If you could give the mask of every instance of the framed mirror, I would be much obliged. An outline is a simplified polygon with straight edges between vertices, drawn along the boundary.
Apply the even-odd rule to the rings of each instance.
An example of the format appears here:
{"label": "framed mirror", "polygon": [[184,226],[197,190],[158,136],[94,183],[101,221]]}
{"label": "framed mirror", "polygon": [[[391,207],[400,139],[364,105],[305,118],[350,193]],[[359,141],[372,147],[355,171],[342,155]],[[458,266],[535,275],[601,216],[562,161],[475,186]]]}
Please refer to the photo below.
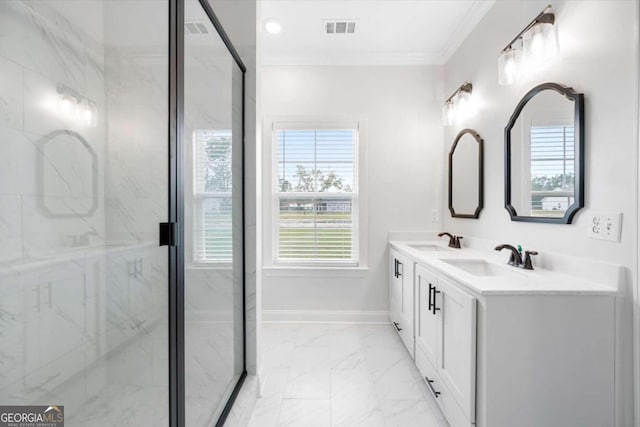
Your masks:
{"label": "framed mirror", "polygon": [[571,88],[557,83],[544,83],[530,90],[517,105],[505,129],[505,207],[509,213],[512,221],[570,224],[574,216],[584,205],[584,96]]}
{"label": "framed mirror", "polygon": [[449,153],[449,172],[448,179],[449,201],[449,209],[452,217],[477,219],[483,207],[483,140],[476,131],[469,129],[464,129],[456,136]]}
{"label": "framed mirror", "polygon": [[64,129],[52,132],[44,137],[39,141],[40,153],[38,160],[39,190],[40,194],[39,201],[40,208],[47,217],[58,218],[90,217],[98,208],[98,180],[97,175],[98,161],[96,153],[86,139],[76,132]]}

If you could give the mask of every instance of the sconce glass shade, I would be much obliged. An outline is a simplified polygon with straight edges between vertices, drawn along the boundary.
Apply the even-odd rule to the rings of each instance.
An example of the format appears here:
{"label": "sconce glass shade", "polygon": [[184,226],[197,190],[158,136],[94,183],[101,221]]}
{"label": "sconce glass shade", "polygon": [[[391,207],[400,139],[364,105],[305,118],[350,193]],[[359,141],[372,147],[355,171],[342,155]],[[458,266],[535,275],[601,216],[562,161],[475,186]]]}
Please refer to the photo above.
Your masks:
{"label": "sconce glass shade", "polygon": [[527,64],[527,68],[532,67],[541,67],[550,60],[555,58],[558,50],[556,34],[554,24],[543,22],[539,22],[523,34],[523,49]]}
{"label": "sconce glass shade", "polygon": [[511,47],[501,53],[498,60],[498,80],[500,85],[510,85],[516,82],[520,76],[521,68],[522,54],[521,50]]}
{"label": "sconce glass shade", "polygon": [[456,94],[452,100],[454,105],[455,111],[455,117],[458,119],[462,118],[462,119],[466,118],[470,115],[471,105],[471,94],[466,91],[462,90]]}
{"label": "sconce glass shade", "polygon": [[443,109],[443,122],[445,126],[451,126],[453,123],[453,119],[455,114],[453,102],[449,101],[444,104]]}

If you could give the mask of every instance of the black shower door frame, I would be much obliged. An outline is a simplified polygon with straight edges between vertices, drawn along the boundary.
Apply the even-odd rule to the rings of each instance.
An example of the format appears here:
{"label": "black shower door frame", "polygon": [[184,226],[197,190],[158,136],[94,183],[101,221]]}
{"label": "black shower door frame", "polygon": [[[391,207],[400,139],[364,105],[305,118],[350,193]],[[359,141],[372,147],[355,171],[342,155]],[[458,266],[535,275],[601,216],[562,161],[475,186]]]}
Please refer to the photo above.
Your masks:
{"label": "black shower door frame", "polygon": [[[184,125],[184,20],[185,0],[169,0],[169,165],[169,210],[168,214],[170,235],[169,254],[169,323],[169,427],[185,427],[185,374],[184,267],[184,194],[183,190],[184,178],[184,160],[182,156],[185,141],[183,135]],[[243,204],[242,209],[243,273],[246,247],[245,236],[244,189],[245,117],[245,89],[246,67],[207,0],[198,0],[219,35],[242,73],[242,154],[243,174],[241,187]],[[245,294],[245,275],[243,274],[242,293],[243,329],[243,370],[216,424],[218,427],[223,425],[246,377],[246,337]]]}

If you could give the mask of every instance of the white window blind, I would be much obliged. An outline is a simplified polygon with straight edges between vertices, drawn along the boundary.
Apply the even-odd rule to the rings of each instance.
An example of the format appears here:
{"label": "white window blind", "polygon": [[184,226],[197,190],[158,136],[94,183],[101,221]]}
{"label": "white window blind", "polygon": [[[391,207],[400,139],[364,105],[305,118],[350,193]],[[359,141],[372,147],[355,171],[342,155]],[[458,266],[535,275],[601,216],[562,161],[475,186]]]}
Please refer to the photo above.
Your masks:
{"label": "white window blind", "polygon": [[358,260],[357,212],[358,208],[357,177],[357,129],[276,129],[274,134],[276,156],[274,156],[275,220],[276,261],[280,263],[319,263],[356,265]]}
{"label": "white window blind", "polygon": [[193,257],[195,262],[211,262],[228,263],[232,261],[232,138],[231,131],[205,130],[197,130],[194,135],[194,234],[194,242]]}
{"label": "white window blind", "polygon": [[538,213],[549,216],[550,212],[556,211],[560,217],[574,202],[575,167],[574,128],[570,126],[531,126],[531,211],[534,215]]}

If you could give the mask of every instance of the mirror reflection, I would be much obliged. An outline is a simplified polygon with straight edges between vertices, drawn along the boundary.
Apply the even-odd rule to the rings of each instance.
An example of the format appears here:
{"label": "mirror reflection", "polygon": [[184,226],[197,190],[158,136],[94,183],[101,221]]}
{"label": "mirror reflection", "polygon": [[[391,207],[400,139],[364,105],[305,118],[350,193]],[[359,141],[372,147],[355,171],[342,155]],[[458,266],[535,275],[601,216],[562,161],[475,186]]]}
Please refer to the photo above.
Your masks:
{"label": "mirror reflection", "polygon": [[559,87],[547,86],[527,95],[520,104],[507,129],[507,143],[508,181],[507,208],[514,217],[523,217],[556,220],[551,222],[569,222],[574,213],[582,206],[578,191],[579,175],[579,143],[576,132],[578,119],[575,114],[576,109],[575,100],[571,98],[572,89]]}
{"label": "mirror reflection", "polygon": [[66,217],[87,216],[93,213],[97,208],[97,155],[86,139],[76,132],[68,130],[58,130],[46,135],[40,142],[41,155],[39,159],[40,164],[38,168],[40,191],[41,195],[40,206],[46,216],[51,217]]}
{"label": "mirror reflection", "polygon": [[449,156],[449,207],[452,217],[467,218],[478,218],[483,204],[483,141],[476,131],[469,129],[465,129],[458,134],[453,143]]}

